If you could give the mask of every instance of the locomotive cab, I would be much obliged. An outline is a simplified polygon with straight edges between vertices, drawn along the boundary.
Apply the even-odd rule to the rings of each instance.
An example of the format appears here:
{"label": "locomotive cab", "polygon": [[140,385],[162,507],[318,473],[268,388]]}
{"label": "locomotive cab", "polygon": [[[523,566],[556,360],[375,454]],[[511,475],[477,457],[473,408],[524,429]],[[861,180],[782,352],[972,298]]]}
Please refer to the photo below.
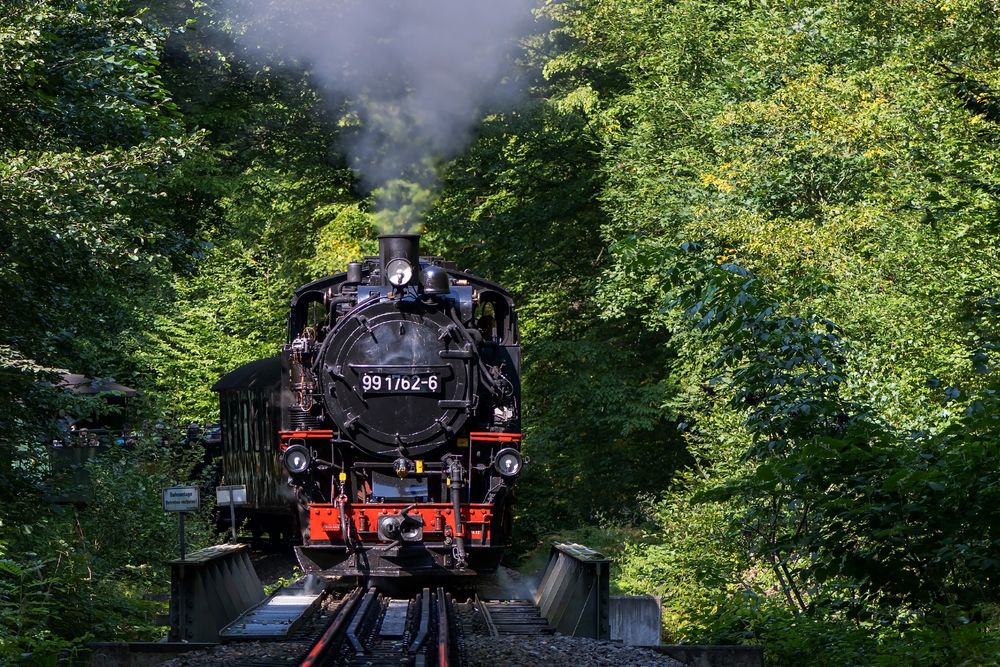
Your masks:
{"label": "locomotive cab", "polygon": [[350,263],[348,270],[299,288],[291,302],[287,342],[282,351],[281,459],[297,503],[304,539],[297,556],[304,571],[340,576],[463,575],[494,571],[510,538],[514,482],[520,471],[520,352],[513,300],[503,287],[463,271],[438,257],[420,257],[418,235],[391,235],[379,237],[379,256]]}

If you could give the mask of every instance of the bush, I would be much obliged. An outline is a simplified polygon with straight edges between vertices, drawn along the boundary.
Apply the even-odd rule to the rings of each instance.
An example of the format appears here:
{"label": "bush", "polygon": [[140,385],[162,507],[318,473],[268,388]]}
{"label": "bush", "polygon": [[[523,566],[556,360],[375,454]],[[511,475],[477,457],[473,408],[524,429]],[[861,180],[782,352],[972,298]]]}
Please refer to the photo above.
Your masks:
{"label": "bush", "polygon": [[[157,624],[154,616],[165,611],[163,603],[144,600],[146,594],[162,595],[170,592],[167,560],[178,557],[178,519],[162,510],[161,489],[179,483],[201,483],[188,477],[201,460],[201,449],[164,442],[161,438],[144,437],[133,450],[111,449],[89,464],[91,501],[82,507],[49,504],[41,485],[10,500],[4,508],[5,517],[20,517],[16,524],[8,518],[0,524],[0,662],[16,662],[31,653],[30,664],[54,664],[58,656],[75,649],[85,640],[155,640],[164,634],[164,628]],[[211,501],[187,520],[187,538],[190,551],[215,543],[211,520]]]}

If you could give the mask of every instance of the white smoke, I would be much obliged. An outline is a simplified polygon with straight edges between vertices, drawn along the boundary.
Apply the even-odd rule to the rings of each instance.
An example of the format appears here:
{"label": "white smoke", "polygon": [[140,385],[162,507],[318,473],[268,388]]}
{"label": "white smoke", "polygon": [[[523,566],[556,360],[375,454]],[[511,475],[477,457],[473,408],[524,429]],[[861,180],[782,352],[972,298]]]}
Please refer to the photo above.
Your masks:
{"label": "white smoke", "polygon": [[343,97],[350,112],[344,117],[346,148],[350,163],[367,191],[376,191],[379,207],[397,211],[409,226],[431,198],[425,193],[416,197],[413,192],[435,185],[435,163],[462,151],[485,110],[507,107],[518,99],[520,91],[513,59],[519,40],[533,27],[533,8],[540,0],[222,0],[226,10],[244,30],[237,40],[250,56],[277,64],[306,67],[331,98]]}

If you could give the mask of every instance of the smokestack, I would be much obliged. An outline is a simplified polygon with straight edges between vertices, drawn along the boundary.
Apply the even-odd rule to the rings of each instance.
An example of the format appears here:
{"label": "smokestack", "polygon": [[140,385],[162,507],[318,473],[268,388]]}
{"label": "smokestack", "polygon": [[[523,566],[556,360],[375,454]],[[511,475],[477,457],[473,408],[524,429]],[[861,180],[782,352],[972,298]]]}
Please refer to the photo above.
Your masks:
{"label": "smokestack", "polygon": [[399,287],[419,284],[419,234],[392,234],[378,236],[382,285]]}

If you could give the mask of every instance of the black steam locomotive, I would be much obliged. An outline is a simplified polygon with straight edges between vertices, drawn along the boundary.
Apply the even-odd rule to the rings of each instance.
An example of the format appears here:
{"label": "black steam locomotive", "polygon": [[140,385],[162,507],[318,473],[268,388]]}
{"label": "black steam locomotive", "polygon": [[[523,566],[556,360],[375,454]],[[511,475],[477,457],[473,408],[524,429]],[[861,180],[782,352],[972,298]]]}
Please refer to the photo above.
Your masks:
{"label": "black steam locomotive", "polygon": [[[511,534],[514,481],[522,470],[520,423],[520,356],[515,309],[509,292],[498,285],[460,270],[439,257],[420,257],[418,235],[387,235],[379,238],[379,255],[349,264],[348,270],[298,288],[291,303],[287,340],[279,360],[265,361],[241,369],[242,394],[220,380],[224,438],[237,450],[278,453],[304,542],[296,551],[304,571],[343,576],[383,576],[475,574],[495,570]],[[236,441],[245,415],[256,415],[258,444],[240,447]],[[267,483],[275,463],[249,455],[245,469],[269,472],[247,483]],[[263,509],[280,491],[248,489]],[[266,368],[279,369],[280,385],[267,378]]]}

